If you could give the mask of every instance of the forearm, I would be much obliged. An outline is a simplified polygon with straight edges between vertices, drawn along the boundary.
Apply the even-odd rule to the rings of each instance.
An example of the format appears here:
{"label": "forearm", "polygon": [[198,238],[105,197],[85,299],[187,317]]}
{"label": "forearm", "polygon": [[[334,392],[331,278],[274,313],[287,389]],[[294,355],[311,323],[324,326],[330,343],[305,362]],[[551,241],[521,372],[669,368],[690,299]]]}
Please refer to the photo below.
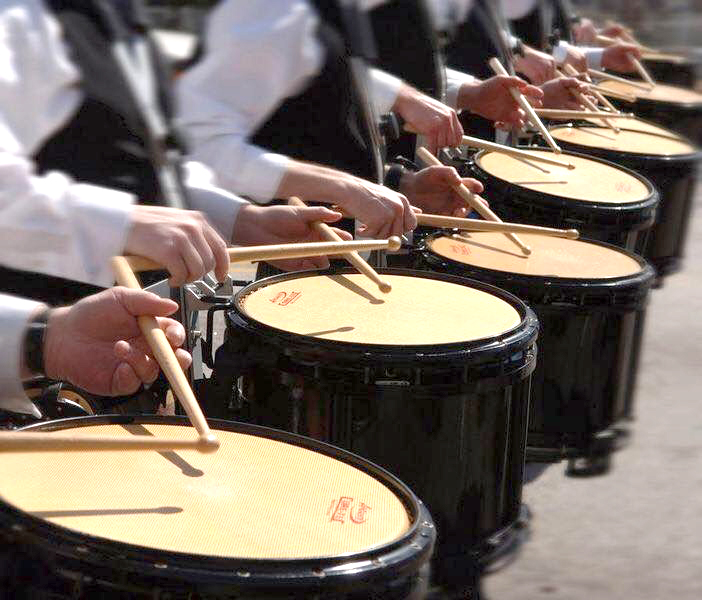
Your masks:
{"label": "forearm", "polygon": [[288,198],[292,196],[296,196],[304,200],[343,205],[344,201],[344,190],[355,177],[344,172],[320,165],[298,161],[290,161],[276,193],[276,198]]}
{"label": "forearm", "polygon": [[2,264],[17,269],[34,271],[102,286],[110,286],[113,280],[108,260],[114,255],[121,253],[128,233],[132,196],[111,189],[77,183],[56,172],[39,177],[34,174],[32,162],[6,152],[0,158],[0,260]]}

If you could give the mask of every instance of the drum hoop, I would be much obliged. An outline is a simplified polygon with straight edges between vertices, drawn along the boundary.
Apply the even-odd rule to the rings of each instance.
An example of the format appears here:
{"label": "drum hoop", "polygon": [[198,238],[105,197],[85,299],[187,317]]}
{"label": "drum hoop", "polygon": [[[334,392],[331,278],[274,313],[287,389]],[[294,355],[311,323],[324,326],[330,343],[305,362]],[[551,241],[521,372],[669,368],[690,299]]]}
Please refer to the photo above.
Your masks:
{"label": "drum hoop", "polygon": [[[643,180],[656,190],[647,177],[635,170],[603,157],[604,154],[620,157],[626,160],[637,161],[641,163],[639,168],[643,169],[662,164],[668,166],[675,163],[692,163],[702,160],[702,149],[695,142],[679,133],[671,130],[671,132],[680,137],[682,141],[694,147],[695,151],[684,154],[666,155],[657,155],[610,149],[597,146],[588,146],[565,140],[557,140],[567,150],[564,155],[572,154],[610,164]],[[584,121],[575,121],[566,125],[549,126],[549,130],[570,126],[576,128],[585,127],[606,130],[604,126]],[[600,155],[594,156],[580,149],[600,151]],[[646,120],[648,123],[662,127],[662,125]],[[626,130],[626,125],[621,129]],[[574,147],[578,150],[570,150]]]}
{"label": "drum hoop", "polygon": [[643,269],[639,272],[634,274],[604,279],[592,279],[559,277],[523,274],[497,270],[478,265],[467,264],[439,254],[433,251],[430,246],[430,242],[434,239],[445,235],[445,233],[438,232],[425,238],[420,249],[423,258],[430,264],[438,262],[456,268],[476,270],[502,276],[512,282],[528,284],[530,286],[541,286],[554,291],[561,289],[571,293],[578,290],[591,293],[595,291],[608,294],[615,288],[646,288],[652,285],[655,274],[654,268],[643,258],[633,253],[614,245],[595,240],[581,239],[581,241],[601,246],[624,254],[635,260]]}
{"label": "drum hoop", "polygon": [[[19,532],[38,532],[44,545],[49,545],[56,554],[67,553],[85,562],[98,561],[101,556],[109,555],[138,566],[168,564],[161,574],[166,576],[185,572],[202,571],[219,567],[215,572],[209,571],[207,575],[224,575],[242,585],[260,584],[256,577],[270,577],[269,585],[290,585],[290,580],[281,580],[281,572],[294,580],[300,579],[299,570],[330,571],[321,576],[332,580],[351,577],[358,571],[360,577],[374,571],[390,572],[394,567],[402,572],[430,555],[436,536],[434,524],[425,506],[403,482],[381,467],[351,452],[314,439],[275,429],[249,424],[209,418],[208,422],[216,434],[217,429],[258,436],[311,450],[357,468],[386,486],[400,500],[412,519],[412,524],[406,532],[391,542],[355,553],[331,556],[299,559],[256,559],[192,554],[142,546],[91,535],[68,528],[31,515],[0,498],[0,523],[7,517],[13,526],[20,525]],[[187,417],[154,415],[100,415],[55,420],[33,424],[20,429],[24,431],[53,431],[102,424],[154,424],[190,426]],[[352,563],[352,575],[343,569],[343,563]],[[83,553],[74,549],[88,546],[95,551]],[[316,574],[312,579],[322,584],[323,580]],[[251,581],[248,574],[241,575],[242,570],[250,571]]]}
{"label": "drum hoop", "polygon": [[[577,210],[594,211],[615,214],[643,212],[654,209],[659,204],[659,194],[657,189],[647,177],[629,168],[603,158],[586,153],[569,150],[562,153],[562,157],[573,156],[593,161],[612,167],[629,175],[643,183],[648,191],[648,196],[642,200],[619,204],[605,203],[574,199],[518,185],[488,172],[479,164],[479,159],[491,151],[482,150],[473,155],[473,166],[484,179],[496,182],[500,185],[512,190],[518,190],[520,194],[537,201],[549,200],[548,206]],[[531,145],[518,147],[525,150],[534,149]]]}
{"label": "drum hoop", "polygon": [[[508,303],[520,314],[520,324],[498,335],[469,341],[441,344],[401,345],[368,344],[316,338],[297,334],[274,327],[245,314],[240,308],[242,298],[270,284],[291,279],[324,275],[341,275],[358,273],[353,268],[341,267],[322,272],[318,271],[295,272],[272,276],[255,281],[235,294],[233,301],[234,306],[227,314],[228,320],[237,320],[239,325],[244,325],[248,330],[287,341],[291,344],[305,346],[310,344],[333,351],[352,353],[357,353],[371,360],[390,359],[411,356],[421,365],[420,361],[429,361],[455,357],[457,353],[476,354],[494,349],[494,345],[508,340],[535,337],[534,314],[524,302],[515,295],[494,285],[454,274],[409,269],[381,268],[375,270],[381,274],[410,276],[454,283],[489,293]],[[511,354],[506,348],[502,353]]]}

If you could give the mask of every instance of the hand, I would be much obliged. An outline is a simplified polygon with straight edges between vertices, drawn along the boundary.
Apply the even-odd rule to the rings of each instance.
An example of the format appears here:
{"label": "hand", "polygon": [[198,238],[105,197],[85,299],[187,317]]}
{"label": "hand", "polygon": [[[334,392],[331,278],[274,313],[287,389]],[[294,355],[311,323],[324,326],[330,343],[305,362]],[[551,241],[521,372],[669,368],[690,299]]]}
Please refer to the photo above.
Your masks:
{"label": "hand", "polygon": [[532,84],[541,86],[540,85],[556,77],[556,63],[554,58],[546,54],[524,45],[524,56],[516,56],[514,62],[515,70],[527,77]]}
{"label": "hand", "polygon": [[566,49],[566,55],[562,64],[567,64],[572,66],[580,73],[587,72],[588,66],[587,59],[584,53],[580,50],[573,46],[571,46]]}
{"label": "hand", "polygon": [[201,213],[162,207],[135,206],[131,215],[131,223],[125,247],[125,253],[148,258],[163,266],[170,274],[169,284],[174,287],[199,278],[213,270],[218,280],[222,281],[228,273],[229,261],[226,244]]}
{"label": "hand", "polygon": [[506,126],[520,128],[524,125],[525,115],[510,93],[510,88],[515,88],[525,95],[532,106],[541,106],[543,92],[537,87],[530,85],[520,78],[499,75],[484,81],[464,84],[459,91],[458,100],[459,108],[468,110],[485,118]]}
{"label": "hand", "polygon": [[571,91],[575,91],[585,94],[589,91],[587,85],[575,78],[560,78],[548,82],[540,87],[544,94],[543,107],[548,108],[574,110],[583,110],[583,108],[575,98]]}
{"label": "hand", "polygon": [[599,31],[599,34],[607,37],[618,38],[625,42],[633,44],[637,44],[636,39],[631,35],[631,31],[626,27],[618,23],[609,21],[606,26]]}
{"label": "hand", "polygon": [[416,132],[426,137],[429,151],[435,154],[438,149],[449,146],[455,147],[460,145],[463,133],[463,129],[456,113],[453,109],[434,99],[404,84],[399,93],[398,97],[393,107],[393,111],[400,115],[409,126]]}
{"label": "hand", "polygon": [[[241,245],[276,244],[297,242],[326,241],[310,226],[313,221],[332,223],[340,219],[342,214],[324,207],[268,206],[267,207],[248,205],[241,208],[234,226],[233,239]],[[324,269],[329,267],[329,262],[326,256],[268,262],[284,270]],[[352,236],[347,232],[333,227],[336,233],[344,240],[351,240]]]}
{"label": "hand", "polygon": [[602,66],[607,69],[622,72],[634,72],[636,69],[633,58],[641,59],[642,55],[641,49],[637,45],[626,43],[617,43],[606,48],[603,53],[602,62]]}
{"label": "hand", "polygon": [[428,213],[461,217],[465,217],[471,210],[463,198],[456,192],[455,187],[462,182],[472,192],[478,194],[483,191],[483,186],[479,181],[469,178],[461,179],[455,168],[447,166],[430,166],[416,173],[406,173],[401,180],[401,189],[415,206]]}
{"label": "hand", "polygon": [[573,32],[577,45],[597,45],[597,37],[599,33],[593,22],[589,19],[581,19],[573,28]]}
{"label": "hand", "polygon": [[83,299],[72,306],[52,310],[49,317],[44,345],[45,371],[49,378],[66,381],[93,394],[115,396],[131,394],[137,391],[140,385],[152,383],[158,375],[159,367],[139,329],[136,316],[148,315],[155,316],[176,354],[181,367],[188,368],[192,357],[184,350],[178,349],[185,340],[185,330],[176,320],[165,318],[178,308],[176,303],[146,291],[115,287]]}
{"label": "hand", "polygon": [[356,218],[363,224],[360,230],[371,237],[388,237],[392,235],[399,235],[416,227],[416,220],[407,200],[403,195],[388,188],[338,170],[311,163],[290,161],[275,196],[281,198],[298,197],[303,200],[315,200],[335,205],[341,209],[345,215]]}

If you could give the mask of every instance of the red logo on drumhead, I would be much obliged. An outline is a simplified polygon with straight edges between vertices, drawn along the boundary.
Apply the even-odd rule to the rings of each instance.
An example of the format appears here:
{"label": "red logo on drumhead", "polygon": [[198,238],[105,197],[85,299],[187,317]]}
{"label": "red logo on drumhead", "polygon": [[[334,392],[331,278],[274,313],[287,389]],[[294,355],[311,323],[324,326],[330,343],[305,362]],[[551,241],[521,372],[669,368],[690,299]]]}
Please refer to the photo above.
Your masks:
{"label": "red logo on drumhead", "polygon": [[467,256],[471,254],[471,249],[464,245],[453,244],[449,247],[451,247],[454,254]]}
{"label": "red logo on drumhead", "polygon": [[358,502],[357,506],[354,506],[354,498],[341,496],[338,500],[333,500],[327,512],[330,517],[330,522],[335,522],[344,523],[348,521],[357,524],[361,524],[367,521],[371,507],[363,502]]}
{"label": "red logo on drumhead", "polygon": [[301,296],[301,292],[294,291],[292,292],[281,292],[283,291],[277,293],[274,297],[269,300],[272,303],[278,304],[280,306],[286,306],[295,302]]}

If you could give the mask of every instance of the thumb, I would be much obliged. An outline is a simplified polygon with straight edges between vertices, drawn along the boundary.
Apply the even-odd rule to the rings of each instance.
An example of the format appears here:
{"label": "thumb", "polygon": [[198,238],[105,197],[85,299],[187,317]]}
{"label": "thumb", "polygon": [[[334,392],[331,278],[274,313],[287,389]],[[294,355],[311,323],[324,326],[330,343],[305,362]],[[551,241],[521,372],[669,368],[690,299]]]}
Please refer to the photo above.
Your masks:
{"label": "thumb", "polygon": [[136,316],[167,316],[175,312],[178,308],[177,303],[169,299],[162,298],[150,292],[125,288],[115,288],[115,292],[118,300],[129,314]]}

